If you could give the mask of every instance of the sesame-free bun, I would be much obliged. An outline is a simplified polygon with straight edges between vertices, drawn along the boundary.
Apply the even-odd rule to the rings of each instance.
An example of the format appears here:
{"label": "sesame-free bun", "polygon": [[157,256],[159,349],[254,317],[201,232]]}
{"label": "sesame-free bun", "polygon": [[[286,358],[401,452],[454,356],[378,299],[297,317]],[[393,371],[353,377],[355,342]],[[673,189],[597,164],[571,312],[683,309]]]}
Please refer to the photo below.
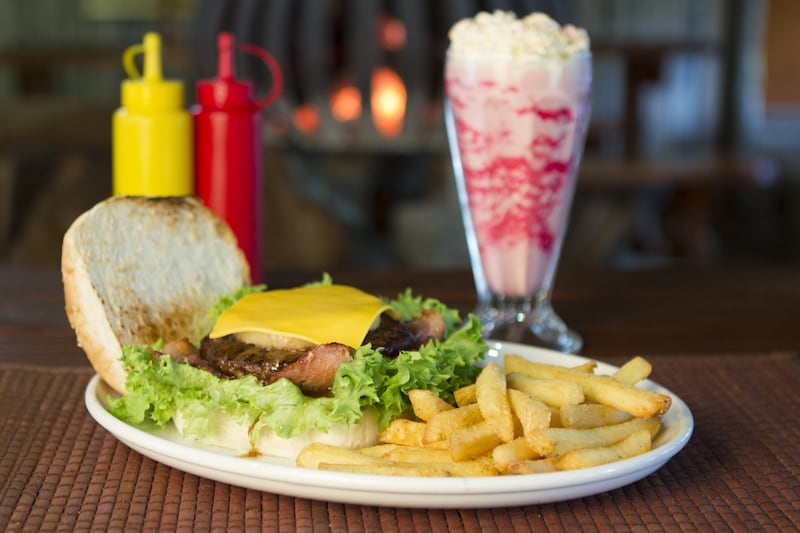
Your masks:
{"label": "sesame-free bun", "polygon": [[264,455],[270,455],[292,459],[296,459],[301,450],[306,446],[313,443],[326,444],[348,448],[360,448],[375,445],[379,439],[379,431],[377,425],[377,420],[374,410],[369,409],[364,412],[360,422],[353,425],[339,423],[333,426],[325,433],[315,430],[299,436],[288,438],[279,437],[271,430],[267,428],[262,428],[254,434],[251,431],[251,438],[254,445],[254,451]]}
{"label": "sesame-free bun", "polygon": [[186,434],[187,423],[182,412],[178,412],[173,420],[178,433],[187,439],[203,445],[226,448],[241,456],[264,455],[294,460],[305,446],[314,443],[327,444],[349,448],[361,448],[376,444],[380,438],[375,411],[370,409],[365,411],[360,422],[352,425],[337,423],[324,433],[315,429],[294,437],[284,438],[277,435],[270,429],[266,427],[255,428],[256,418],[243,415],[238,419],[227,413],[218,410],[209,412],[208,433],[200,437]]}
{"label": "sesame-free bun", "polygon": [[[195,345],[212,330],[214,324],[208,317],[209,308],[221,297],[250,282],[249,267],[230,228],[194,197],[113,197],[98,204],[75,220],[64,236],[62,251],[62,272],[67,316],[81,346],[98,374],[116,392],[124,396],[126,372],[121,362],[122,346],[132,344],[152,344],[160,339],[168,342],[185,337]],[[360,423],[352,425],[338,424],[325,434],[315,431],[288,439],[279,437],[268,429],[254,430],[257,413],[236,418],[224,411],[211,409],[208,414],[209,433],[201,437],[187,435],[185,413],[177,412],[173,420],[179,434],[200,444],[225,448],[241,455],[257,453],[293,459],[302,447],[311,442],[322,442],[350,447],[368,446],[377,442],[378,433],[375,414],[368,410]],[[275,336],[251,340],[272,346],[284,346],[289,340]]]}
{"label": "sesame-free bun", "polygon": [[123,344],[151,344],[161,339],[168,342],[185,336],[195,344],[212,329],[213,323],[207,316],[208,310],[219,298],[250,282],[249,267],[232,231],[224,222],[194,197],[146,197],[116,196],[101,202],[75,220],[64,236],[61,263],[67,316],[81,347],[102,379],[118,393],[125,395],[125,371],[120,359]]}

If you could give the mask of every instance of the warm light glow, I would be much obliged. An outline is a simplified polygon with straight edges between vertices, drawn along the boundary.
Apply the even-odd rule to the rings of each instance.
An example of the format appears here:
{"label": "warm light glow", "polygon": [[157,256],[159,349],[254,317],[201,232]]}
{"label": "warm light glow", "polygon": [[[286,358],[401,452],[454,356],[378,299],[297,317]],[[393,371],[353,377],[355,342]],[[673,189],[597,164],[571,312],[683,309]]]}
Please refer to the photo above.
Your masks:
{"label": "warm light glow", "polygon": [[331,113],[334,119],[340,122],[347,122],[355,120],[361,115],[361,98],[360,91],[354,86],[350,85],[346,85],[334,90],[330,99]]}
{"label": "warm light glow", "polygon": [[371,106],[374,124],[379,133],[387,137],[393,137],[398,135],[402,129],[407,97],[405,86],[397,73],[386,67],[382,67],[373,72],[371,83]]}
{"label": "warm light glow", "polygon": [[406,29],[402,22],[396,18],[387,16],[383,16],[378,19],[378,34],[380,43],[383,48],[390,51],[399,51],[405,46],[407,34]]}
{"label": "warm light glow", "polygon": [[[372,119],[377,131],[384,137],[396,137],[402,130],[406,108],[407,95],[405,86],[399,75],[389,67],[380,67],[373,72],[371,80],[371,95],[370,102]],[[330,98],[330,106],[331,116],[336,120],[343,123],[356,121],[362,113],[361,96],[360,92],[354,85],[342,85],[332,91]],[[311,104],[304,104],[294,108],[292,120],[297,130],[305,134],[314,134],[320,129],[320,111]]]}
{"label": "warm light glow", "polygon": [[320,122],[319,114],[315,108],[309,104],[303,104],[294,109],[293,116],[293,121],[297,130],[305,134],[313,134],[319,128]]}

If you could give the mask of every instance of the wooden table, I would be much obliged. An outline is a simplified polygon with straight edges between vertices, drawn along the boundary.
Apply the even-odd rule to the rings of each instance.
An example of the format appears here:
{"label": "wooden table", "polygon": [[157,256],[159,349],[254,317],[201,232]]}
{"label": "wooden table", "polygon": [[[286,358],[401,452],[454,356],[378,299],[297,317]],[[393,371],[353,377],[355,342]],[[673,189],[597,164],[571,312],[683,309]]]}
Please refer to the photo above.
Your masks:
{"label": "wooden table", "polygon": [[[680,396],[693,411],[696,429],[688,446],[656,473],[619,490],[570,501],[529,507],[446,510],[345,505],[259,492],[201,478],[159,464],[127,448],[94,422],[83,405],[83,393],[92,372],[65,318],[59,273],[54,270],[0,269],[0,463],[0,530],[49,530],[234,529],[394,531],[399,530],[592,530],[785,530],[800,527],[800,462],[796,453],[800,440],[795,417],[800,408],[800,269],[787,267],[713,269],[685,268],[630,272],[565,270],[557,278],[553,305],[566,322],[585,337],[583,354],[616,364],[637,353],[654,362],[654,379]],[[419,294],[435,296],[467,313],[475,303],[471,274],[465,271],[395,272],[333,273],[337,282],[354,284],[372,292],[391,295],[410,286]],[[314,274],[270,273],[266,281],[274,288],[316,279]]]}

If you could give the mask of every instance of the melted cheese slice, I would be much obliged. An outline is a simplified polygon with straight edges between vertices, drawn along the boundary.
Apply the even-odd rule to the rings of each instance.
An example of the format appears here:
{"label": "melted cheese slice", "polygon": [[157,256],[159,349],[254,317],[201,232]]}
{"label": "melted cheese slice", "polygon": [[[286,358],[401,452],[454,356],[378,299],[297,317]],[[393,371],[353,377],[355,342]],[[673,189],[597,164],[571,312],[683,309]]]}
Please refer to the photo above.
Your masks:
{"label": "melted cheese slice", "polygon": [[379,299],[352,287],[341,285],[328,285],[266,291],[245,296],[220,316],[209,337],[216,338],[231,334],[261,334],[291,338],[306,342],[312,345],[336,342],[355,348],[359,347],[377,317],[383,312],[392,308]]}

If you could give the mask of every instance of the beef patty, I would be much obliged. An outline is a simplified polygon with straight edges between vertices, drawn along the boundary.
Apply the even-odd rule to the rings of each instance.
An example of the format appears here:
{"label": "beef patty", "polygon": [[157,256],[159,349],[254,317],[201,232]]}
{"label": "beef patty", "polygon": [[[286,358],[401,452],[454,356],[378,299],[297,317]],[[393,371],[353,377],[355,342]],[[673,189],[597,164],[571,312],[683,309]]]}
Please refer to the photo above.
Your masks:
{"label": "beef patty", "polygon": [[[337,343],[327,343],[300,350],[266,349],[240,340],[237,335],[233,334],[214,339],[205,336],[198,349],[185,339],[172,342],[164,346],[160,352],[169,355],[178,362],[185,362],[226,379],[232,379],[253,375],[266,385],[273,383],[279,379],[286,378],[293,382],[308,396],[320,396],[329,393],[336,372],[340,364],[352,361],[353,348]],[[426,310],[419,316],[407,322],[398,321],[384,315],[378,327],[368,333],[363,342],[381,350],[384,357],[395,357],[403,350],[414,350],[433,339],[443,339],[445,331],[444,319],[437,311]]]}

